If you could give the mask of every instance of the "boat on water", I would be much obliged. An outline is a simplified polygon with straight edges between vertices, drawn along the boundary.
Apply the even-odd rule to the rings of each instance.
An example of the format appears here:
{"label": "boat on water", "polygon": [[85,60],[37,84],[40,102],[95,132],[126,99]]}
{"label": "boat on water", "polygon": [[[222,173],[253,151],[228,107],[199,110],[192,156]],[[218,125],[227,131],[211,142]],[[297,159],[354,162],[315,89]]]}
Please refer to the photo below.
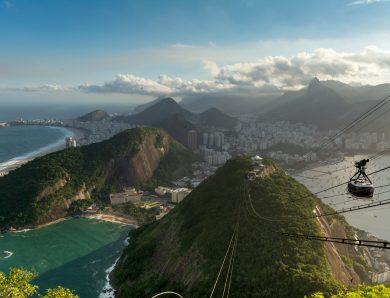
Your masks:
{"label": "boat on water", "polygon": [[11,257],[13,254],[12,252],[5,250],[4,252],[3,250],[2,256],[3,254],[3,259],[7,259]]}

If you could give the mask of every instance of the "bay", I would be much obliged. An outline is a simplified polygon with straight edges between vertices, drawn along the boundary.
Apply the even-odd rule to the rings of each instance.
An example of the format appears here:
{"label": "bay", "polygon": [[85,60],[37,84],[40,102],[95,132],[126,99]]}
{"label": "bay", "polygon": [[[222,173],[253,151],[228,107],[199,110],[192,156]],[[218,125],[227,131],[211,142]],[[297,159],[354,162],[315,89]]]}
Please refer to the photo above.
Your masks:
{"label": "bay", "polygon": [[[94,298],[98,297],[106,282],[106,271],[120,255],[124,247],[128,231],[134,227],[130,226],[97,220],[81,218],[73,218],[56,224],[41,228],[27,231],[0,235],[0,271],[7,272],[12,267],[19,267],[36,272],[39,276],[33,281],[39,286],[41,291],[61,285],[74,290],[81,298]],[[2,252],[5,251],[12,253],[10,257]]]}
{"label": "bay", "polygon": [[[340,210],[360,205],[387,199],[390,199],[390,169],[385,170],[369,176],[376,188],[372,199],[358,199],[351,196],[346,189],[347,183],[356,171],[354,166],[354,162],[368,157],[361,155],[347,157],[341,162],[329,165],[329,164],[317,166],[309,170],[305,170],[297,175],[293,175],[295,179],[302,183],[312,192],[317,192],[345,182],[345,184],[317,195],[324,202],[336,210]],[[355,227],[370,233],[375,236],[385,240],[390,241],[390,205],[381,206],[342,214],[346,219],[348,223]],[[384,156],[370,161],[367,165],[367,174],[390,166],[390,156]]]}
{"label": "bay", "polygon": [[14,126],[10,127],[0,128],[0,170],[1,170],[11,165],[16,161],[26,159],[43,153],[60,146],[64,145],[64,141],[65,137],[73,135],[73,132],[67,129],[60,127],[34,126]]}

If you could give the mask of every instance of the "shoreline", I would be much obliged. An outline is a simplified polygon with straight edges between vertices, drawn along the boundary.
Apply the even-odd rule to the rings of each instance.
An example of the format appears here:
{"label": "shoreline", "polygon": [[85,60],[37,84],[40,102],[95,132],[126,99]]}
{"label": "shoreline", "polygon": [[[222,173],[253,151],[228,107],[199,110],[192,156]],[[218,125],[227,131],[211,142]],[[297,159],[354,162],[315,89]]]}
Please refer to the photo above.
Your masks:
{"label": "shoreline", "polygon": [[115,223],[121,224],[135,226],[133,227],[138,228],[140,226],[138,221],[134,219],[119,215],[115,214],[101,213],[98,213],[94,214],[83,214],[78,216],[78,217],[83,218],[100,220]]}
{"label": "shoreline", "polygon": [[[65,149],[64,141],[60,144],[61,140],[58,140],[57,142],[43,146],[35,151],[26,153],[20,156],[15,157],[8,160],[0,163],[0,177],[6,176],[10,171],[14,170],[38,157],[39,157],[55,152]],[[70,137],[68,136],[74,137],[77,141],[84,138],[87,133],[80,129],[68,127],[48,126],[44,126],[47,127],[68,131],[65,133],[65,137]]]}
{"label": "shoreline", "polygon": [[140,227],[139,223],[137,220],[120,215],[103,213],[96,214],[84,214],[75,216],[71,216],[57,219],[49,222],[31,227],[19,229],[4,231],[6,232],[0,232],[0,234],[7,233],[19,233],[33,230],[43,228],[60,223],[67,220],[78,218],[92,219],[119,224],[131,226],[136,229]]}

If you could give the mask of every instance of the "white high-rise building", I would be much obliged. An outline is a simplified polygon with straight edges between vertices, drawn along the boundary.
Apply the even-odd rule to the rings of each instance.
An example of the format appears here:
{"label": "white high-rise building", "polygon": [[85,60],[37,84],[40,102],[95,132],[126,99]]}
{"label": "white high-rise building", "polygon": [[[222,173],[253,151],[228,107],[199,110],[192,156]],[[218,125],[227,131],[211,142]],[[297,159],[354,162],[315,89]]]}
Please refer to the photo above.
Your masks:
{"label": "white high-rise building", "polygon": [[66,148],[68,148],[77,147],[77,143],[75,138],[71,137],[66,137],[65,140],[65,144]]}
{"label": "white high-rise building", "polygon": [[207,133],[203,133],[203,145],[207,146],[208,142],[208,140],[209,134]]}

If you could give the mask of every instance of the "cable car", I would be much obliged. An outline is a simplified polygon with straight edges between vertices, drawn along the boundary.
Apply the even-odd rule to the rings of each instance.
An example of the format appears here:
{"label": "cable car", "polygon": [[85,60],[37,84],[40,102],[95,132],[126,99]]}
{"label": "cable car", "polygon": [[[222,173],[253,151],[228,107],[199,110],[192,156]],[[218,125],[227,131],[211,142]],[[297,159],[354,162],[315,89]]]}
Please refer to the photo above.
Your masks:
{"label": "cable car", "polygon": [[371,181],[365,172],[367,162],[369,162],[369,159],[363,159],[363,160],[356,162],[355,163],[355,167],[357,168],[357,172],[352,177],[348,183],[348,187],[347,188],[349,193],[355,197],[372,198],[374,193],[374,187]]}

